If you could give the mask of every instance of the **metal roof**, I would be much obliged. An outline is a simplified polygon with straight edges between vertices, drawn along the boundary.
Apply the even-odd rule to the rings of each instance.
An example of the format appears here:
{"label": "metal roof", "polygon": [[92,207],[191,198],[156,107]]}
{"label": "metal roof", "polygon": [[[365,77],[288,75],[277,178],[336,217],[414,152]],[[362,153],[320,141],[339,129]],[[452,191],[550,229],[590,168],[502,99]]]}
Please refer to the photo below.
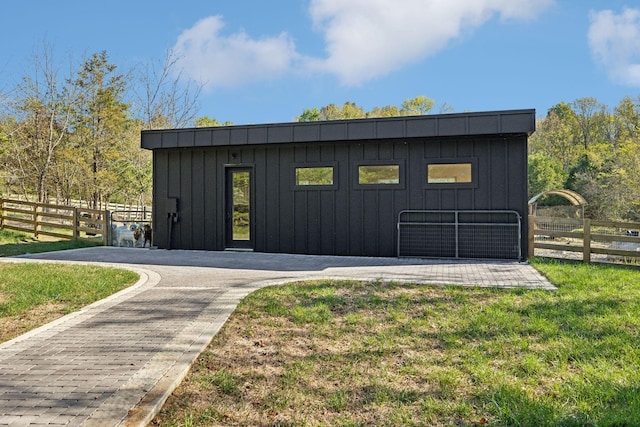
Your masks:
{"label": "metal roof", "polygon": [[523,134],[530,135],[535,129],[535,109],[414,116],[309,122],[230,126],[181,129],[153,130],[143,131],[141,135],[141,148],[150,149],[231,146],[296,143],[331,142],[382,139],[417,138],[514,134]]}

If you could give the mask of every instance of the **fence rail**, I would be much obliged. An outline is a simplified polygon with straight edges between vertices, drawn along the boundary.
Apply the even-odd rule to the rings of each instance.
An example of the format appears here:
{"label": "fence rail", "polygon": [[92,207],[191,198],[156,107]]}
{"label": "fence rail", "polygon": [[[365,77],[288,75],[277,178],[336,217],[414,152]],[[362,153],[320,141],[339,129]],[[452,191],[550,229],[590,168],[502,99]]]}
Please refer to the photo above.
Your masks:
{"label": "fence rail", "polygon": [[628,222],[567,219],[559,218],[529,216],[529,256],[544,254],[548,251],[560,252],[566,258],[581,259],[585,262],[611,262],[640,263],[640,223]]}
{"label": "fence rail", "polygon": [[46,236],[64,239],[77,239],[101,237],[104,246],[109,243],[109,211],[61,205],[47,204],[18,200],[0,198],[0,228],[31,233],[36,237]]}
{"label": "fence rail", "polygon": [[[105,210],[114,211],[123,211],[146,210],[150,211],[152,207],[136,202],[123,203],[105,202],[100,202],[96,209],[101,211]],[[91,202],[86,200],[72,199],[66,199],[53,197],[49,197],[46,203],[59,206],[74,206],[80,209],[93,209],[97,207]],[[3,194],[4,198],[19,201],[34,202],[34,197],[25,197],[24,195],[16,194]]]}

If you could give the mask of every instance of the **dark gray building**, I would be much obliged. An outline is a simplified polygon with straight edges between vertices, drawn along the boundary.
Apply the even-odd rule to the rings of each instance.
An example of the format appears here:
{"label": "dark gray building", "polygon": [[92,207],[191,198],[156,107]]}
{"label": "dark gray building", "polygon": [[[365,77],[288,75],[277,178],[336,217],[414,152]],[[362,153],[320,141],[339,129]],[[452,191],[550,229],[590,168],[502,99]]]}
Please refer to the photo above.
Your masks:
{"label": "dark gray building", "polygon": [[506,111],[316,122],[147,131],[142,132],[142,147],[153,151],[153,204],[154,244],[161,248],[217,250],[245,249],[263,252],[373,256],[407,256],[522,259],[527,257],[527,139],[535,128],[535,110]]}

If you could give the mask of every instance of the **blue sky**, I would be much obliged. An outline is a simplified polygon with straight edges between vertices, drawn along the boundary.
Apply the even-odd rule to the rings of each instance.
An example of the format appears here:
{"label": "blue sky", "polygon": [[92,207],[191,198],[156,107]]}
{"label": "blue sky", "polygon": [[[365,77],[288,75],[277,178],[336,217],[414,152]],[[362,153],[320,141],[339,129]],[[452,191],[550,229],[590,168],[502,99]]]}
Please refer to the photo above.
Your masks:
{"label": "blue sky", "polygon": [[83,0],[3,0],[2,7],[3,24],[0,29],[0,92],[6,92],[28,71],[32,52],[46,42],[53,46],[56,59],[62,63],[70,54],[78,63],[82,57],[104,50],[122,73],[143,62],[162,60],[169,48],[179,55],[183,74],[203,84],[198,115],[241,124],[293,121],[305,108],[354,102],[368,111],[376,106],[400,105],[403,100],[423,94],[435,100],[435,114],[445,103],[456,112],[535,108],[539,117],[545,115],[548,108],[562,101],[570,102],[580,97],[594,97],[613,109],[625,95],[638,99],[640,92],[640,6],[636,1],[598,0],[249,0],[145,0],[96,2]]}

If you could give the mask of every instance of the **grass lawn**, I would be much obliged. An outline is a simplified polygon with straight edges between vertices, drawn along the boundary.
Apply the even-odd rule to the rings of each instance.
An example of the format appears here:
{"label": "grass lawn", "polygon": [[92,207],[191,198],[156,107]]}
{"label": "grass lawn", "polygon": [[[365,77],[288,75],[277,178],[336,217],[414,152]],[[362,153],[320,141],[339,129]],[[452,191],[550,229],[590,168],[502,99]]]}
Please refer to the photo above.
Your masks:
{"label": "grass lawn", "polygon": [[318,281],[263,288],[245,298],[156,418],[152,425],[173,426],[431,426],[435,425],[498,426],[635,426],[640,418],[640,271],[608,266],[597,266],[538,259],[531,262],[560,288],[555,292],[430,286],[376,282]]}
{"label": "grass lawn", "polygon": [[60,240],[44,241],[38,240],[26,234],[2,229],[0,229],[0,257],[7,256],[14,256],[29,253],[37,253],[96,246],[102,244],[102,240]]}
{"label": "grass lawn", "polygon": [[[128,270],[90,266],[77,266],[58,264],[21,263],[0,263],[0,342],[3,342],[110,295],[138,281],[138,275]],[[43,252],[43,248],[59,250],[80,247],[72,241],[50,242],[31,242],[25,235],[0,230],[0,256],[15,255],[25,253]]]}

